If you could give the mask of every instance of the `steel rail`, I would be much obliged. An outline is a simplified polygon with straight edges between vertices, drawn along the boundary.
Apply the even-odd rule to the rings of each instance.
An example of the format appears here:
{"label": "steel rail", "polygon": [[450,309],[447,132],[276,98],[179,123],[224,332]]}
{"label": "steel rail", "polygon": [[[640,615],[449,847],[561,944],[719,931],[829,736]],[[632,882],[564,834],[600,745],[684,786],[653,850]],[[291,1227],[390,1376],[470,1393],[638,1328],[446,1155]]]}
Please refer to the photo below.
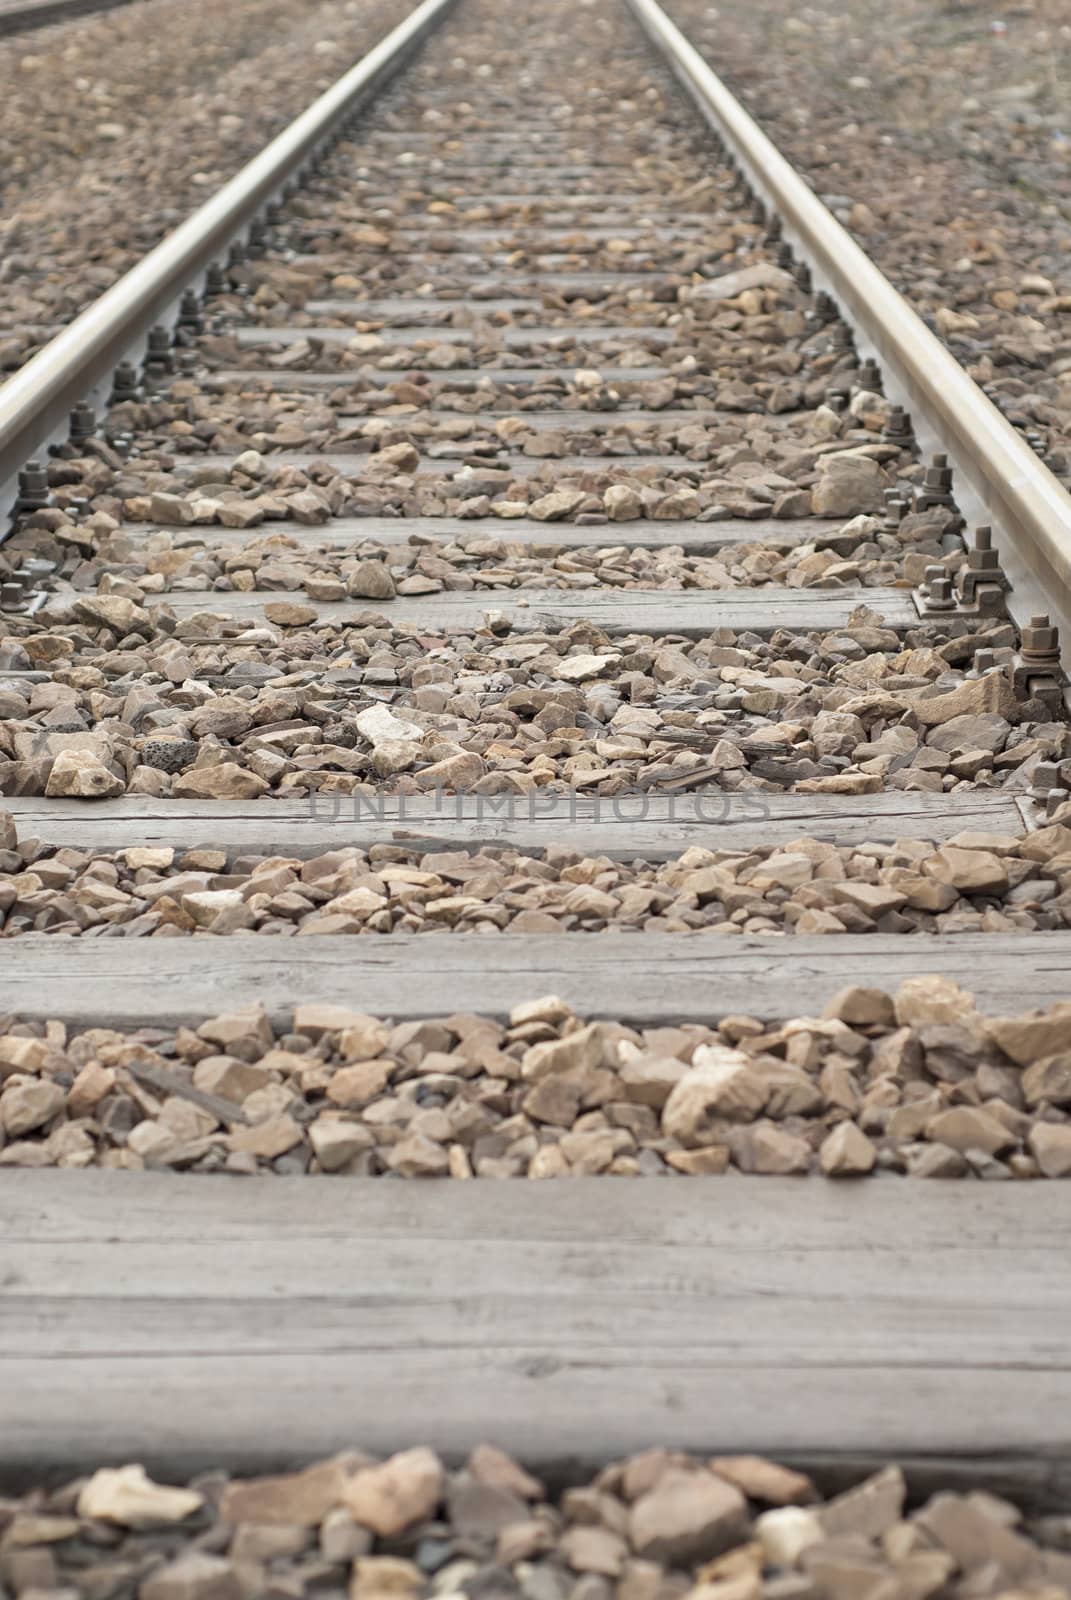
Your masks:
{"label": "steel rail", "polygon": [[888,395],[909,408],[919,443],[946,452],[956,473],[955,493],[967,520],[994,526],[1003,565],[1013,585],[1008,608],[1020,624],[1033,613],[1046,610],[1063,628],[1065,645],[1071,633],[1071,497],[822,202],[654,0],[626,0],[641,27],[741,166],[755,191],[780,218],[786,237],[811,268],[817,286],[829,289],[856,330],[862,353],[875,353],[883,367]]}
{"label": "steel rail", "polygon": [[314,102],[225,185],[0,387],[0,510],[10,506],[18,472],[65,425],[73,405],[87,400],[145,335],[228,244],[241,234],[257,212],[337,129],[383,87],[452,8],[457,0],[423,0],[422,4]]}
{"label": "steel rail", "polygon": [[125,6],[131,0],[31,0],[31,3],[0,8],[0,38],[12,36],[61,22]]}

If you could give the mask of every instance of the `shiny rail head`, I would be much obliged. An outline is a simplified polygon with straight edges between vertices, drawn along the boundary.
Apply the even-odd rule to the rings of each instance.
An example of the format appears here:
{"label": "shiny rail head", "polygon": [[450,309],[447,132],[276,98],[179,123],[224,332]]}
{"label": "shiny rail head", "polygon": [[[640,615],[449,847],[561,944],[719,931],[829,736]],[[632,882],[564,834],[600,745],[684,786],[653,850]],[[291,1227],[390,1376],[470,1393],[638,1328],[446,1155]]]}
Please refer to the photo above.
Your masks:
{"label": "shiny rail head", "polygon": [[880,360],[890,398],[909,412],[923,447],[945,452],[956,471],[957,498],[967,522],[991,525],[997,530],[1002,563],[1012,583],[1008,609],[1022,626],[1034,612],[1047,611],[1063,624],[1065,638],[1071,625],[1071,497],[1029,444],[1015,430],[816,195],[655,0],[625,0],[642,29],[690,95],[760,199],[780,218],[783,234],[802,259],[816,288],[831,292],[854,329],[864,353]]}
{"label": "shiny rail head", "polygon": [[103,12],[130,3],[130,0],[27,0],[27,3],[0,10],[0,38],[31,31],[63,21],[98,12]]}
{"label": "shiny rail head", "polygon": [[384,87],[456,5],[458,0],[425,0],[221,188],[0,387],[0,540],[7,534],[6,519],[17,496],[17,473],[65,429],[76,405],[106,400],[113,372],[125,358],[141,357],[151,327],[172,321],[180,313],[183,293],[199,282],[213,260],[242,238],[257,213],[345,122]]}

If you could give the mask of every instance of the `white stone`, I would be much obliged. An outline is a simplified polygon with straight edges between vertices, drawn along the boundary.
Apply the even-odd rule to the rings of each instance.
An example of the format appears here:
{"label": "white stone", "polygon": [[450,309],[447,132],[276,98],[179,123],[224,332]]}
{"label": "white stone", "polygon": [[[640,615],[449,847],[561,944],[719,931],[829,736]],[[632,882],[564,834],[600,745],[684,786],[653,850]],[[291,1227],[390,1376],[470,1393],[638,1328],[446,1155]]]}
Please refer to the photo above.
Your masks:
{"label": "white stone", "polygon": [[617,665],[621,657],[616,654],[599,655],[595,654],[582,654],[565,657],[554,670],[554,676],[562,681],[577,683],[596,678]]}
{"label": "white stone", "polygon": [[123,780],[117,776],[92,753],[66,749],[55,757],[45,788],[45,796],[51,797],[108,798],[120,795],[126,790]]}
{"label": "white stone", "polygon": [[662,1123],[664,1133],[687,1142],[702,1136],[711,1118],[749,1121],[763,1109],[766,1091],[747,1056],[722,1045],[699,1046],[693,1057],[693,1065],[672,1091],[664,1107]]}
{"label": "white stone", "polygon": [[822,1526],[814,1512],[800,1507],[786,1506],[765,1512],[756,1518],[752,1529],[761,1544],[766,1564],[779,1567],[793,1567],[804,1550],[825,1538]]}
{"label": "white stone", "polygon": [[366,708],[354,718],[354,724],[365,739],[375,746],[384,741],[398,741],[419,742],[423,737],[423,730],[417,725],[394,716],[385,705],[377,704]]}
{"label": "white stone", "polygon": [[180,1522],[203,1506],[203,1497],[195,1491],[159,1485],[150,1480],[141,1464],[132,1464],[120,1468],[98,1470],[83,1487],[78,1497],[77,1512],[80,1517],[109,1521],[137,1529]]}

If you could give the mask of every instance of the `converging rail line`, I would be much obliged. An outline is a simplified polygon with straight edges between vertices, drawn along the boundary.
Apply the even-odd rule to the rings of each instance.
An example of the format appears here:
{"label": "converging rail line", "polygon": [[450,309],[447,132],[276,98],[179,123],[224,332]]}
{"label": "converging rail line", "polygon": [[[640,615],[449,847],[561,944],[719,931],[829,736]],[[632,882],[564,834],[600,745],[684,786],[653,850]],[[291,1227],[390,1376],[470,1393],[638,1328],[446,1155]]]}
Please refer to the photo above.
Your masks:
{"label": "converging rail line", "polygon": [[0,476],[10,521],[0,552],[0,1183],[9,1239],[0,1284],[5,1475],[139,1459],[161,1472],[268,1468],[360,1444],[387,1452],[417,1439],[459,1459],[487,1436],[555,1474],[651,1446],[777,1453],[833,1482],[897,1456],[920,1487],[969,1479],[1050,1507],[1068,1488],[1066,1236],[1071,1176],[1071,734],[1060,640],[1071,627],[1071,498],[759,130],[654,0],[552,1],[517,15],[489,0],[427,0],[216,195],[0,388]]}
{"label": "converging rail line", "polygon": [[0,37],[28,32],[55,23],[128,4],[131,0],[0,0]]}

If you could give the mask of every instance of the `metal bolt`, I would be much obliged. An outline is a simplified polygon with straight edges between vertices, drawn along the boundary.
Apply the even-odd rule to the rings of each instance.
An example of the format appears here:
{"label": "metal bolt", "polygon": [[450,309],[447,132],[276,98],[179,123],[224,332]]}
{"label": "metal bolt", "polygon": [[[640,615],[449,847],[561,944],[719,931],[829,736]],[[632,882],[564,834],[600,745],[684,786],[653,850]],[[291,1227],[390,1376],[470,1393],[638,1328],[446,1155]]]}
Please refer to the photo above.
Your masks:
{"label": "metal bolt", "polygon": [[227,262],[229,266],[235,266],[243,264],[247,259],[247,253],[245,247],[240,241],[235,241],[230,247],[228,251]]}
{"label": "metal bolt", "polygon": [[879,395],[883,394],[883,382],[880,370],[873,358],[866,358],[859,367],[855,382],[858,390]]}
{"label": "metal bolt", "polygon": [[81,402],[72,409],[69,419],[69,439],[74,444],[79,444],[93,436],[96,428],[96,415],[92,406]]}
{"label": "metal bolt", "polygon": [[1064,674],[1061,669],[1058,630],[1046,613],[1032,616],[1029,624],[1022,628],[1020,649],[1015,657],[1012,672],[1012,686],[1017,695],[1049,705],[1056,711],[1062,710]]}
{"label": "metal bolt", "polygon": [[114,374],[111,401],[114,404],[135,399],[139,392],[139,376],[136,368],[130,362],[120,362]]}
{"label": "metal bolt", "polygon": [[1067,792],[1063,785],[1063,774],[1060,764],[1052,761],[1047,762],[1038,762],[1034,770],[1031,791],[1037,798],[1045,798],[1052,790],[1058,790],[1064,799]]}
{"label": "metal bolt", "polygon": [[177,320],[177,326],[181,329],[187,329],[193,332],[200,332],[204,325],[201,303],[199,298],[194,290],[186,290],[181,297]]}
{"label": "metal bolt", "polygon": [[829,329],[829,347],[831,351],[849,351],[854,349],[854,340],[852,332],[843,322],[837,321]]}
{"label": "metal bolt", "polygon": [[832,296],[824,290],[820,290],[814,295],[813,311],[816,318],[824,323],[834,320],[838,314],[838,307]]}
{"label": "metal bolt", "polygon": [[20,511],[30,511],[47,507],[51,499],[49,490],[47,470],[44,464],[36,460],[29,460],[23,469],[19,471],[17,479],[18,489],[17,506]]}
{"label": "metal bolt", "polygon": [[1022,665],[1032,670],[1047,670],[1058,669],[1060,661],[1059,632],[1046,613],[1030,617],[1030,622],[1022,629],[1020,655]]}
{"label": "metal bolt", "polygon": [[172,336],[170,330],[161,324],[157,324],[149,329],[144,363],[145,367],[166,371],[173,370],[174,365]]}
{"label": "metal bolt", "polygon": [[204,294],[206,298],[222,294],[226,292],[228,286],[223,267],[217,262],[211,262],[206,270]]}
{"label": "metal bolt", "polygon": [[781,240],[782,234],[782,227],[780,219],[775,213],[767,220],[765,231],[765,239],[767,243],[772,245],[777,243]]}
{"label": "metal bolt", "polygon": [[947,456],[942,453],[938,453],[933,455],[930,467],[926,470],[926,482],[933,486],[938,486],[946,490],[951,488],[952,474],[947,462]]}
{"label": "metal bolt", "polygon": [[1032,798],[1045,803],[1048,816],[1067,803],[1071,797],[1071,763],[1067,759],[1060,761],[1052,760],[1040,761],[1035,765],[1029,792]]}
{"label": "metal bolt", "polygon": [[952,472],[948,464],[946,454],[934,454],[926,470],[923,484],[916,490],[915,501],[915,510],[920,511],[936,507],[956,508],[952,489]]}
{"label": "metal bolt", "polygon": [[22,586],[15,581],[11,580],[0,583],[0,610],[14,611],[20,607],[23,601],[23,593]]}
{"label": "metal bolt", "polygon": [[979,678],[998,667],[995,650],[988,648],[980,648],[975,651],[970,671],[965,675],[969,678],[974,679]]}
{"label": "metal bolt", "polygon": [[972,568],[996,573],[1000,571],[999,558],[993,546],[991,525],[980,525],[975,528],[971,564]]}
{"label": "metal bolt", "polygon": [[23,559],[19,571],[16,575],[18,579],[28,586],[49,576],[55,572],[57,563],[40,557],[28,557]]}
{"label": "metal bolt", "polygon": [[975,529],[975,542],[967,554],[967,563],[959,575],[959,589],[966,600],[975,600],[980,583],[1005,589],[1010,589],[1010,582],[1005,578],[999,555],[993,548],[993,528],[986,523]]}
{"label": "metal bolt", "polygon": [[809,266],[804,261],[797,261],[792,268],[792,273],[799,288],[805,293],[810,291],[812,284],[812,279]]}
{"label": "metal bolt", "polygon": [[956,588],[962,605],[976,608],[980,613],[993,616],[1006,616],[1005,592],[1012,586],[1000,565],[998,553],[992,548],[992,530],[987,526],[976,528],[973,547],[968,552],[967,562],[957,573]]}
{"label": "metal bolt", "polygon": [[955,610],[955,601],[951,580],[943,567],[934,564],[926,569],[923,588],[928,610]]}
{"label": "metal bolt", "polygon": [[794,260],[794,256],[791,246],[786,242],[780,242],[778,246],[775,257],[776,263],[782,270],[791,270]]}
{"label": "metal bolt", "polygon": [[914,449],[915,442],[910,415],[901,407],[895,405],[889,416],[883,432],[883,438],[888,442],[906,450]]}
{"label": "metal bolt", "polygon": [[889,489],[884,492],[885,511],[884,518],[884,531],[894,533],[898,531],[901,522],[908,509],[908,503],[897,489]]}

